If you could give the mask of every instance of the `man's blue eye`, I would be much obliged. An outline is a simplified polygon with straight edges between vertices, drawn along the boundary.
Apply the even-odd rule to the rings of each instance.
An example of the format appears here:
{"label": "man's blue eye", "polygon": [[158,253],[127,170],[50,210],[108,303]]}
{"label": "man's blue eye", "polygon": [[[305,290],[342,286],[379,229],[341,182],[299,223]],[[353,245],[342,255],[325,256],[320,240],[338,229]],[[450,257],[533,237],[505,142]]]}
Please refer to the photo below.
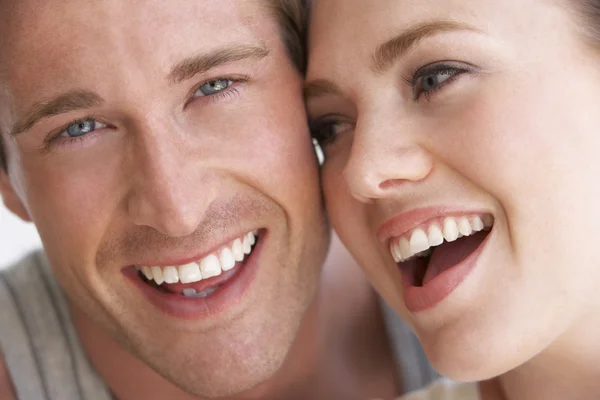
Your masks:
{"label": "man's blue eye", "polygon": [[78,137],[83,136],[92,132],[101,127],[102,127],[100,123],[93,119],[84,119],[71,124],[65,129],[64,134],[69,137]]}
{"label": "man's blue eye", "polygon": [[232,85],[233,81],[229,79],[223,79],[217,79],[209,81],[205,83],[199,87],[195,94],[196,97],[201,97],[213,95],[218,93],[228,88]]}

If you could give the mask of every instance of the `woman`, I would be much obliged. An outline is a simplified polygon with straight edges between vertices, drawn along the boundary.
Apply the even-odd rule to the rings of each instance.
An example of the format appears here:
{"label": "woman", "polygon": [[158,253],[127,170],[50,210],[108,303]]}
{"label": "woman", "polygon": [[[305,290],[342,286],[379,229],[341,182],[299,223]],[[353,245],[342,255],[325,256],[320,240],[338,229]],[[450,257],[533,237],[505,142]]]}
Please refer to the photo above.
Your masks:
{"label": "woman", "polygon": [[597,295],[600,282],[600,246],[596,244],[600,228],[600,111],[600,0],[316,0],[312,16],[306,93],[313,134],[324,149],[323,182],[331,221],[382,297],[414,328],[434,366],[446,377],[469,384],[442,382],[430,389],[432,398],[487,399],[600,399],[600,300]]}

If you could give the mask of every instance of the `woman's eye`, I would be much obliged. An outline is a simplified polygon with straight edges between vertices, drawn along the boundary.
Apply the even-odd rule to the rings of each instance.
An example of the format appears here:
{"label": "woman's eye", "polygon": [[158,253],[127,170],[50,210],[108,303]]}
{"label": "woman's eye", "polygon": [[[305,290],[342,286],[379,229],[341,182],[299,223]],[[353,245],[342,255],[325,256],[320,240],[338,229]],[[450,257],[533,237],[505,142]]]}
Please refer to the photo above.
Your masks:
{"label": "woman's eye", "polygon": [[74,138],[83,136],[93,132],[98,129],[106,128],[106,125],[99,122],[94,119],[89,118],[83,120],[77,121],[71,124],[62,132],[60,136]]}
{"label": "woman's eye", "polygon": [[415,100],[418,100],[424,94],[427,98],[448,83],[454,78],[468,71],[469,69],[446,65],[441,65],[437,65],[427,66],[416,72],[410,82],[413,89]]}
{"label": "woman's eye", "polygon": [[209,81],[200,86],[195,93],[195,97],[201,97],[213,95],[218,93],[228,88],[233,84],[233,80],[221,78],[223,79],[217,79]]}
{"label": "woman's eye", "polygon": [[325,146],[332,143],[336,140],[338,136],[352,129],[353,129],[353,124],[349,122],[345,122],[337,121],[329,120],[331,121],[324,121],[315,123],[311,127],[311,131],[312,137],[316,139],[321,146]]}
{"label": "woman's eye", "polygon": [[438,74],[433,74],[425,76],[426,77],[421,78],[421,85],[422,90],[428,92],[434,90],[441,84],[453,76],[448,73],[436,73]]}

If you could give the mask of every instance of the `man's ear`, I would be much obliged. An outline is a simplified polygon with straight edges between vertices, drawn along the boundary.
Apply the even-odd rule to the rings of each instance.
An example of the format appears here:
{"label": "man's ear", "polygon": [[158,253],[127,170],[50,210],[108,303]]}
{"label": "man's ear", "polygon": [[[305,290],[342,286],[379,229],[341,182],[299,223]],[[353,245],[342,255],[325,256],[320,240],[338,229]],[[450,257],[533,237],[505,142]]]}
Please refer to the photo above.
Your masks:
{"label": "man's ear", "polygon": [[0,194],[6,207],[13,213],[23,220],[27,222],[31,222],[31,218],[22,201],[19,197],[15,191],[6,171],[0,168]]}

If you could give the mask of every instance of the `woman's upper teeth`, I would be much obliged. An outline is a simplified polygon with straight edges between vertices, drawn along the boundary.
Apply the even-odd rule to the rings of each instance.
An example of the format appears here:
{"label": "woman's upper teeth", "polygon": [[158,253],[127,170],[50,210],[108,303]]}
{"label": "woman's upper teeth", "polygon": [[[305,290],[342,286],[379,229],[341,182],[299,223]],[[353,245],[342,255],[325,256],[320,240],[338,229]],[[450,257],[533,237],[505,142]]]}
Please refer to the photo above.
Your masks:
{"label": "woman's upper teeth", "polygon": [[192,283],[217,276],[234,268],[237,262],[243,261],[247,255],[251,253],[252,247],[256,242],[256,232],[250,232],[245,235],[237,239],[217,252],[209,255],[198,261],[178,266],[144,266],[138,267],[146,278],[154,281],[157,285],[161,285],[162,283],[173,284],[180,282],[184,284]]}
{"label": "woman's upper teeth", "polygon": [[404,235],[391,239],[390,244],[390,251],[396,263],[406,261],[414,256],[426,256],[430,248],[438,246],[445,242],[452,242],[463,236],[468,236],[486,229],[491,229],[494,222],[493,216],[487,214],[482,215],[455,217],[447,217],[440,221],[432,222],[416,228]]}

